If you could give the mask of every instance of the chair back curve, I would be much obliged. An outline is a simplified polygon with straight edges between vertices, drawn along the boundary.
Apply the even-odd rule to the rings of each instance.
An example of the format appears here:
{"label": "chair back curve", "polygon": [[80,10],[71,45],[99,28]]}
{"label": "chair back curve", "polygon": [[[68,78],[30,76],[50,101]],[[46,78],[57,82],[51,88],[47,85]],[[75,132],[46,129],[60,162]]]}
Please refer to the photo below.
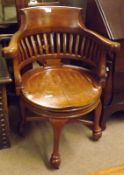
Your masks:
{"label": "chair back curve", "polygon": [[18,60],[20,65],[22,61],[24,66],[27,61],[31,63],[35,60],[39,60],[43,65],[51,63],[49,60],[52,60],[52,65],[57,57],[59,63],[62,62],[63,57],[65,61],[65,59],[77,60],[84,66],[95,69],[98,65],[98,60],[100,57],[104,57],[103,45],[99,43],[97,38],[90,33],[88,34],[87,30],[84,25],[82,18],[83,12],[81,8],[68,7],[60,6],[44,6],[40,7],[36,7],[26,8],[21,10],[21,25],[18,32],[18,41],[19,53]]}
{"label": "chair back curve", "polygon": [[70,31],[70,29],[75,31],[81,28],[81,25],[83,25],[82,17],[83,15],[83,11],[81,8],[77,8],[60,6],[39,6],[35,7],[22,9],[21,10],[20,14],[22,19],[21,20],[22,22],[21,27],[23,27],[23,32],[29,32],[29,34],[34,33],[34,29],[36,32],[52,32],[52,29],[54,33],[55,31],[55,30],[59,32]]}

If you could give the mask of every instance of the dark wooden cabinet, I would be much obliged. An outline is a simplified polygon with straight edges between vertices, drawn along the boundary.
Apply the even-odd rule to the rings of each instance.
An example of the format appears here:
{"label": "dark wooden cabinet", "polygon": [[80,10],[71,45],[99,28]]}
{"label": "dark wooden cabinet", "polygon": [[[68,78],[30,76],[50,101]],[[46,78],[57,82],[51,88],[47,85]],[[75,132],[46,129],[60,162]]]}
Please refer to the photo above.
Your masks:
{"label": "dark wooden cabinet", "polygon": [[119,53],[117,54],[115,58],[113,54],[113,59],[108,59],[109,78],[108,81],[106,89],[104,106],[102,124],[103,128],[105,128],[106,121],[107,117],[114,113],[115,112],[124,110],[124,59],[124,10],[124,0],[116,0],[118,1],[112,0],[87,0],[86,21],[86,26],[91,29],[92,29],[114,41],[116,41],[120,42],[121,46]]}
{"label": "dark wooden cabinet", "polygon": [[5,61],[1,56],[0,59],[0,149],[2,148],[6,148],[10,146],[9,134],[9,130],[8,113],[7,98],[6,91],[6,83],[10,82],[11,80],[9,76],[5,62]]}

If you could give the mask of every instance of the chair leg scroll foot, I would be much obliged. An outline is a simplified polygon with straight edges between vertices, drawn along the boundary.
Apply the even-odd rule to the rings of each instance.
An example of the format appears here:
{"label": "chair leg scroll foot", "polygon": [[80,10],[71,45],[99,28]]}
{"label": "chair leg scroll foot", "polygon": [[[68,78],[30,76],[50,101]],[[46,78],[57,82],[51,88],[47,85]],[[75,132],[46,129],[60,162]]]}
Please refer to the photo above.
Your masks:
{"label": "chair leg scroll foot", "polygon": [[93,132],[92,140],[93,139],[95,141],[99,140],[102,135],[102,131],[100,130],[96,132]]}
{"label": "chair leg scroll foot", "polygon": [[59,168],[61,161],[60,155],[56,155],[52,154],[51,156],[50,163],[54,169],[59,169]]}

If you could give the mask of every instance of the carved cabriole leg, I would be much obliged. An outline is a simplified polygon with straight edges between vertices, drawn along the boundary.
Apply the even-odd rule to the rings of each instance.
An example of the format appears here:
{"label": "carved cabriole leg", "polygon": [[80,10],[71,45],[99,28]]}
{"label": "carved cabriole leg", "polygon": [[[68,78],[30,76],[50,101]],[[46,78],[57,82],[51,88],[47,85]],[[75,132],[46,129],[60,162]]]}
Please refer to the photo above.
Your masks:
{"label": "carved cabriole leg", "polygon": [[59,147],[60,137],[62,129],[66,123],[67,123],[68,119],[51,119],[49,120],[52,125],[53,129],[54,139],[53,148],[53,152],[51,156],[50,162],[53,168],[58,169],[61,162],[59,151]]}
{"label": "carved cabriole leg", "polygon": [[94,122],[93,135],[93,140],[95,141],[99,139],[102,135],[102,130],[100,126],[100,120],[102,108],[101,100],[100,102],[95,110],[94,115],[95,115],[94,118]]}

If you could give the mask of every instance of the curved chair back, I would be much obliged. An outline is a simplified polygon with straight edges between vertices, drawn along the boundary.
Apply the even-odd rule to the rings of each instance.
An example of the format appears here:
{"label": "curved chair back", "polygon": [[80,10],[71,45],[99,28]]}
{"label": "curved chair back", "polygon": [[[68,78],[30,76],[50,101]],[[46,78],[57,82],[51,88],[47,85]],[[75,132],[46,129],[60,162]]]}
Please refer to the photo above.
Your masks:
{"label": "curved chair back", "polygon": [[21,26],[18,32],[18,42],[19,52],[20,56],[17,58],[20,58],[19,62],[23,62],[23,67],[29,59],[31,61],[37,60],[41,61],[45,65],[50,64],[51,60],[57,60],[57,63],[62,63],[63,59],[74,60],[74,61],[78,60],[84,65],[89,68],[97,69],[98,65],[97,67],[99,57],[104,58],[104,53],[103,47],[108,48],[103,43],[99,44],[98,40],[92,40],[91,38],[96,36],[92,36],[92,32],[87,33],[87,31],[84,26],[82,19],[82,13],[83,13],[81,8],[66,7],[56,6],[44,6],[40,7],[36,7],[28,8],[21,10],[21,22],[22,20]]}

